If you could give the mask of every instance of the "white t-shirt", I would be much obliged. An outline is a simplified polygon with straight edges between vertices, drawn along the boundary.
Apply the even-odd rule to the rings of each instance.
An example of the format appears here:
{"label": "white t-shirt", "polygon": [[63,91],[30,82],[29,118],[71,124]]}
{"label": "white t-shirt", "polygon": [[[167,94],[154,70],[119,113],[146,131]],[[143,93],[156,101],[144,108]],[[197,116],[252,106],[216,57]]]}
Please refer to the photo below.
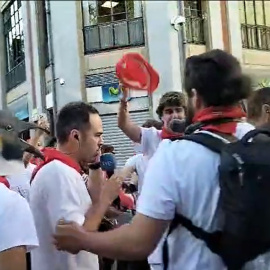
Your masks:
{"label": "white t-shirt", "polygon": [[0,183],[0,196],[1,200],[0,207],[0,252],[12,248],[20,246],[26,246],[28,252],[33,248],[38,246],[38,240],[33,217],[30,209],[29,205],[25,199],[15,192],[9,189],[3,184]]}
{"label": "white t-shirt", "polygon": [[[158,147],[160,142],[162,141],[161,134],[162,130],[158,130],[154,127],[150,127],[152,128],[141,128],[141,140],[142,152],[148,160],[149,161],[154,154]],[[148,258],[149,265],[150,264],[161,264],[162,262],[162,255],[161,257],[162,251],[162,247],[164,242],[164,238],[161,239],[161,240],[154,251]],[[144,174],[146,169],[146,167],[143,169],[145,169],[143,173],[143,180],[144,178]],[[144,181],[144,180],[143,181],[142,179],[142,184]],[[147,164],[148,166],[148,161]]]}
{"label": "white t-shirt", "polygon": [[141,139],[142,153],[148,157],[149,160],[153,155],[158,147],[158,146],[162,139],[161,138],[161,130],[157,130],[156,128],[153,127],[149,128],[141,128]]}
{"label": "white t-shirt", "polygon": [[20,173],[11,175],[6,177],[10,185],[10,189],[18,193],[28,201],[29,201],[30,183],[31,178],[34,168],[35,170],[36,165],[29,163],[27,167]]}
{"label": "white t-shirt", "polygon": [[59,219],[64,218],[65,220],[74,221],[81,225],[85,222],[85,214],[92,203],[84,181],[81,175],[73,168],[55,159],[40,169],[32,182],[30,196],[30,204],[34,217],[40,244],[39,248],[31,252],[32,266],[32,270],[99,270],[98,257],[91,253],[82,251],[75,255],[70,254],[66,252],[61,252],[56,249],[52,243],[52,237]]}
{"label": "white t-shirt", "polygon": [[133,167],[136,172],[138,176],[138,193],[140,194],[142,188],[144,176],[145,171],[148,163],[148,159],[145,155],[141,154],[137,154],[129,158],[126,162],[125,167]]}
{"label": "white t-shirt", "polygon": [[[220,162],[220,158],[218,154],[211,151],[203,146],[187,140],[172,141],[168,140],[163,140],[160,144],[155,154],[150,161],[145,175],[144,184],[137,206],[137,212],[155,219],[168,220],[173,220],[176,211],[191,219],[195,225],[201,227],[207,231],[214,231],[218,229],[220,225],[219,213],[217,207],[220,192],[218,176],[218,167]],[[203,241],[197,239],[188,231],[180,225],[171,235],[168,240],[170,259],[169,270],[178,270],[183,268],[190,270],[223,270],[225,267],[220,257],[214,254],[208,249]],[[246,133],[255,127],[247,123],[238,123],[235,137],[240,138]]]}

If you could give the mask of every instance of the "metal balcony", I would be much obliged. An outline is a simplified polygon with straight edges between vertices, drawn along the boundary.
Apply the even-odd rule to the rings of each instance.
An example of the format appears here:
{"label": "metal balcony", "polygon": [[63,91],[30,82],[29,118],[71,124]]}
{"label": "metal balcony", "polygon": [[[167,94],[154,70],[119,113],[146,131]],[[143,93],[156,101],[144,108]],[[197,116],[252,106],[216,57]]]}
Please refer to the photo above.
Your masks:
{"label": "metal balcony", "polygon": [[131,47],[140,46],[145,44],[144,31],[143,18],[141,17],[133,19],[117,21],[110,23],[100,24],[91,26],[87,26],[83,28],[84,36],[84,40],[85,54],[89,54],[97,52],[119,48],[126,47]]}

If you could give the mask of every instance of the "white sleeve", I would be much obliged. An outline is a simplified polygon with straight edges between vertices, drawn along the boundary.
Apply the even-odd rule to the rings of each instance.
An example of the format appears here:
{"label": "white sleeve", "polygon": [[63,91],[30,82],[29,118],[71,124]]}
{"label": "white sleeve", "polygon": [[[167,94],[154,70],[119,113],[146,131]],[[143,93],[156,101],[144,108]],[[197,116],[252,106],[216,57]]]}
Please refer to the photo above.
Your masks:
{"label": "white sleeve", "polygon": [[161,140],[161,131],[153,127],[149,128],[142,128],[141,126],[141,139],[142,153],[150,158],[152,157],[158,147],[159,144]]}
{"label": "white sleeve", "polygon": [[38,246],[38,240],[35,226],[33,217],[29,205],[25,199],[18,194],[14,192],[11,199],[9,204],[6,208],[1,217],[0,228],[0,252],[12,248],[22,246],[26,246],[28,252],[33,248]]}
{"label": "white sleeve", "polygon": [[85,216],[81,206],[81,202],[80,195],[78,189],[78,178],[73,175],[69,170],[58,170],[57,166],[55,166],[54,180],[52,179],[46,183],[46,194],[47,208],[51,224],[54,229],[58,222],[62,218],[68,221],[74,221],[82,226],[85,220]]}
{"label": "white sleeve", "polygon": [[131,157],[126,161],[125,166],[126,167],[131,167],[135,169],[136,165],[137,155],[135,155]]}
{"label": "white sleeve", "polygon": [[173,163],[174,165],[172,154],[172,142],[168,140],[163,140],[159,145],[157,150],[151,160],[150,160],[144,177],[142,190],[138,200],[137,208],[137,212],[149,217],[157,219],[168,220],[172,220],[175,214],[176,205],[179,199],[177,193],[177,187],[175,179],[173,177]]}

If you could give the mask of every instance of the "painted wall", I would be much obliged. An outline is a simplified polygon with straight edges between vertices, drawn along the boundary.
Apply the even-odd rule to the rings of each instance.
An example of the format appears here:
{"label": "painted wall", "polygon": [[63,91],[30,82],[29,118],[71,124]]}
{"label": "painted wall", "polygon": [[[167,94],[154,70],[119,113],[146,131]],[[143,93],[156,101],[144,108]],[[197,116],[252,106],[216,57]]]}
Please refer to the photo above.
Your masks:
{"label": "painted wall", "polygon": [[[54,52],[55,77],[58,108],[59,109],[68,102],[82,99],[82,93],[81,91],[83,83],[81,75],[83,72],[81,65],[81,51],[79,42],[81,42],[79,32],[81,31],[79,22],[80,18],[77,15],[78,5],[80,5],[80,1],[50,1],[51,9],[52,31],[53,46]],[[65,80],[65,84],[62,87],[59,82],[60,77]]]}

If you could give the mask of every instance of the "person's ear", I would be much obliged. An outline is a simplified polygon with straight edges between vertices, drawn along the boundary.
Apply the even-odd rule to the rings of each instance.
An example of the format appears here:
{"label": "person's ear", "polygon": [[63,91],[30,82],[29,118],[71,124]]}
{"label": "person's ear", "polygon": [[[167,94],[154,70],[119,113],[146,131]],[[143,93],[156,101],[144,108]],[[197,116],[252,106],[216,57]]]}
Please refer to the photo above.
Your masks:
{"label": "person's ear", "polygon": [[263,104],[262,108],[265,113],[270,114],[270,105],[266,104]]}
{"label": "person's ear", "polygon": [[263,104],[262,107],[262,117],[266,122],[270,122],[270,105],[267,104]]}
{"label": "person's ear", "polygon": [[198,94],[196,89],[193,88],[192,91],[192,98],[193,108],[200,109],[202,106],[203,105],[202,100]]}

